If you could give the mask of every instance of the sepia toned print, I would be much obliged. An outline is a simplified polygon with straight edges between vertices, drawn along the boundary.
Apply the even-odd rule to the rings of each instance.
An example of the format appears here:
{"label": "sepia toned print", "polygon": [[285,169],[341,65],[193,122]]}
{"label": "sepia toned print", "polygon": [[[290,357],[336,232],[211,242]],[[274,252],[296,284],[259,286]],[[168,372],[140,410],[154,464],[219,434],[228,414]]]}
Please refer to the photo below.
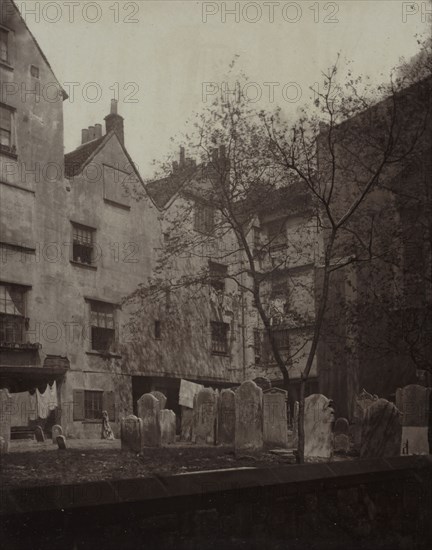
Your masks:
{"label": "sepia toned print", "polygon": [[431,161],[432,7],[431,0],[253,1],[137,0],[0,0],[0,540],[6,549],[87,549],[298,548],[427,549],[432,542],[432,412]]}

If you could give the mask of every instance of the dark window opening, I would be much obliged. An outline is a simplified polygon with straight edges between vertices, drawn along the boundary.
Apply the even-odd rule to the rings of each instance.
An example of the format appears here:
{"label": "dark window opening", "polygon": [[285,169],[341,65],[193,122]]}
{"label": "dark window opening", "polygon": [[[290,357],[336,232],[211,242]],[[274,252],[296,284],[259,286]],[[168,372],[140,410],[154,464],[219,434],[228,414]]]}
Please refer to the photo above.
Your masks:
{"label": "dark window opening", "polygon": [[161,322],[158,320],[156,320],[154,324],[154,337],[157,339],[161,339]]}
{"label": "dark window opening", "polygon": [[4,30],[5,29],[0,29],[0,61],[2,61],[8,63],[9,61],[9,50],[8,45],[9,35],[8,31]]}
{"label": "dark window opening", "polygon": [[254,340],[254,356],[255,354],[254,361],[255,365],[259,365],[261,362],[262,349],[261,351],[262,344],[261,337],[261,333],[259,329],[254,329],[254,334],[253,332]]}
{"label": "dark window opening", "polygon": [[84,390],[84,413],[85,419],[90,420],[99,420],[102,418],[103,398],[103,391],[94,391]]}
{"label": "dark window opening", "polygon": [[217,291],[225,292],[225,280],[228,273],[228,269],[226,265],[225,265],[209,261],[209,271],[210,285]]}
{"label": "dark window opening", "polygon": [[214,227],[214,211],[213,207],[197,203],[196,202],[194,212],[194,229],[199,232],[207,234],[212,234]]}
{"label": "dark window opening", "polygon": [[213,354],[217,354],[226,355],[228,352],[228,334],[229,326],[227,323],[219,322],[211,322],[211,350]]}
{"label": "dark window opening", "polygon": [[31,65],[30,68],[30,72],[32,77],[37,78],[39,78],[39,68],[33,65]]}
{"label": "dark window opening", "polygon": [[12,152],[12,118],[13,114],[11,110],[5,107],[0,106],[0,150]]}
{"label": "dark window opening", "polygon": [[94,301],[96,302],[91,302],[91,346],[94,351],[115,351],[116,338],[114,320],[114,305]]}
{"label": "dark window opening", "polygon": [[277,250],[287,247],[286,225],[284,220],[277,220],[267,224],[267,233],[269,248],[270,251]]}
{"label": "dark window opening", "polygon": [[17,285],[1,284],[0,287],[0,342],[17,343],[22,343],[24,339],[24,331],[26,322],[25,313],[25,294],[26,290]]}
{"label": "dark window opening", "polygon": [[78,225],[73,224],[73,261],[80,263],[87,264],[91,264],[93,260],[93,256],[94,240],[93,238],[94,230],[90,228]]}
{"label": "dark window opening", "polygon": [[285,328],[278,328],[272,330],[273,337],[277,347],[280,350],[284,350],[289,349],[289,330]]}

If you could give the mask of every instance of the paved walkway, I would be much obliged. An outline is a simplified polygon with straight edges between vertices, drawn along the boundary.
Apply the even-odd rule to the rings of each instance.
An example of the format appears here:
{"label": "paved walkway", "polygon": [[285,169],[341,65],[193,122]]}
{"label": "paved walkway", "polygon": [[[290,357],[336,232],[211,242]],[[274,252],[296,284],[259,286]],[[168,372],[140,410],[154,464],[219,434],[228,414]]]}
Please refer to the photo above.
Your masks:
{"label": "paved walkway", "polygon": [[[46,441],[41,443],[31,439],[23,440],[11,440],[9,448],[9,453],[39,452],[45,452],[58,450],[57,444],[53,443],[51,439],[46,439]],[[67,448],[74,449],[92,450],[101,449],[110,449],[112,450],[121,448],[121,444],[119,439],[113,440],[91,439],[66,439]]]}

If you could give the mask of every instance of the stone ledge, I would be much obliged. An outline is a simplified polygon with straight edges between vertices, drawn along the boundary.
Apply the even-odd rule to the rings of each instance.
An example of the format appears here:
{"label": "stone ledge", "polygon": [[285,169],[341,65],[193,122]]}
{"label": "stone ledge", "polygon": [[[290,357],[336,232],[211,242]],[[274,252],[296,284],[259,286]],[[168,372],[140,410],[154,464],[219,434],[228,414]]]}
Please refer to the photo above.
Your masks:
{"label": "stone ledge", "polygon": [[192,475],[187,473],[170,476],[157,476],[145,478],[113,480],[78,484],[17,488],[1,488],[0,493],[0,515],[11,515],[46,511],[84,508],[99,506],[113,506],[137,503],[141,506],[152,508],[158,503],[170,503],[170,508],[181,509],[187,503],[200,502],[213,496],[236,493],[245,496],[251,492],[270,492],[296,495],[302,488],[307,491],[311,488],[326,485],[335,486],[339,485],[369,483],[386,478],[401,479],[415,475],[422,469],[432,470],[432,456],[399,457],[356,460],[343,462],[296,465],[268,468],[246,468],[197,472]]}

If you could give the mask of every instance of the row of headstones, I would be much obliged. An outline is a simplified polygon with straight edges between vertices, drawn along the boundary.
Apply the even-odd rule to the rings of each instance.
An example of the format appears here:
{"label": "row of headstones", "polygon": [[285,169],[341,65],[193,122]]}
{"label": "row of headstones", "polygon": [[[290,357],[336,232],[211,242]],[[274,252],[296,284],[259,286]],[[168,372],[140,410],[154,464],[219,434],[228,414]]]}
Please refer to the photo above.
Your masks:
{"label": "row of headstones", "polygon": [[130,415],[121,420],[121,444],[122,448],[130,449],[139,453],[145,446],[152,447],[158,447],[162,445],[167,445],[175,443],[176,439],[176,414],[171,410],[164,408],[166,404],[166,397],[160,392],[151,392],[141,396],[137,403],[138,416]]}
{"label": "row of headstones", "polygon": [[263,391],[253,380],[244,381],[235,391],[228,389],[223,389],[220,393],[209,388],[202,389],[194,398],[192,440],[196,443],[202,445],[234,445],[237,450],[253,451],[262,449],[264,445],[284,448],[288,447],[287,414],[287,391],[276,388],[267,389]]}
{"label": "row of headstones", "polygon": [[[334,424],[332,402],[323,395],[315,394],[305,398],[305,418],[304,422],[305,440],[305,456],[329,458],[334,452],[347,454],[351,448],[359,453],[360,457],[373,457],[396,456],[403,454],[427,454],[431,453],[429,437],[432,427],[430,423],[431,399],[431,388],[413,384],[396,390],[396,404],[363,391],[356,400],[352,427],[346,418],[338,418]],[[298,418],[298,402],[294,410],[293,433],[294,447],[298,442],[297,428]]]}
{"label": "row of headstones", "polygon": [[396,390],[396,404],[363,391],[360,395],[355,404],[352,435],[354,448],[360,452],[360,456],[395,456],[401,454],[430,454],[429,432],[432,428],[430,424],[431,398],[431,388],[415,384],[412,384]]}

